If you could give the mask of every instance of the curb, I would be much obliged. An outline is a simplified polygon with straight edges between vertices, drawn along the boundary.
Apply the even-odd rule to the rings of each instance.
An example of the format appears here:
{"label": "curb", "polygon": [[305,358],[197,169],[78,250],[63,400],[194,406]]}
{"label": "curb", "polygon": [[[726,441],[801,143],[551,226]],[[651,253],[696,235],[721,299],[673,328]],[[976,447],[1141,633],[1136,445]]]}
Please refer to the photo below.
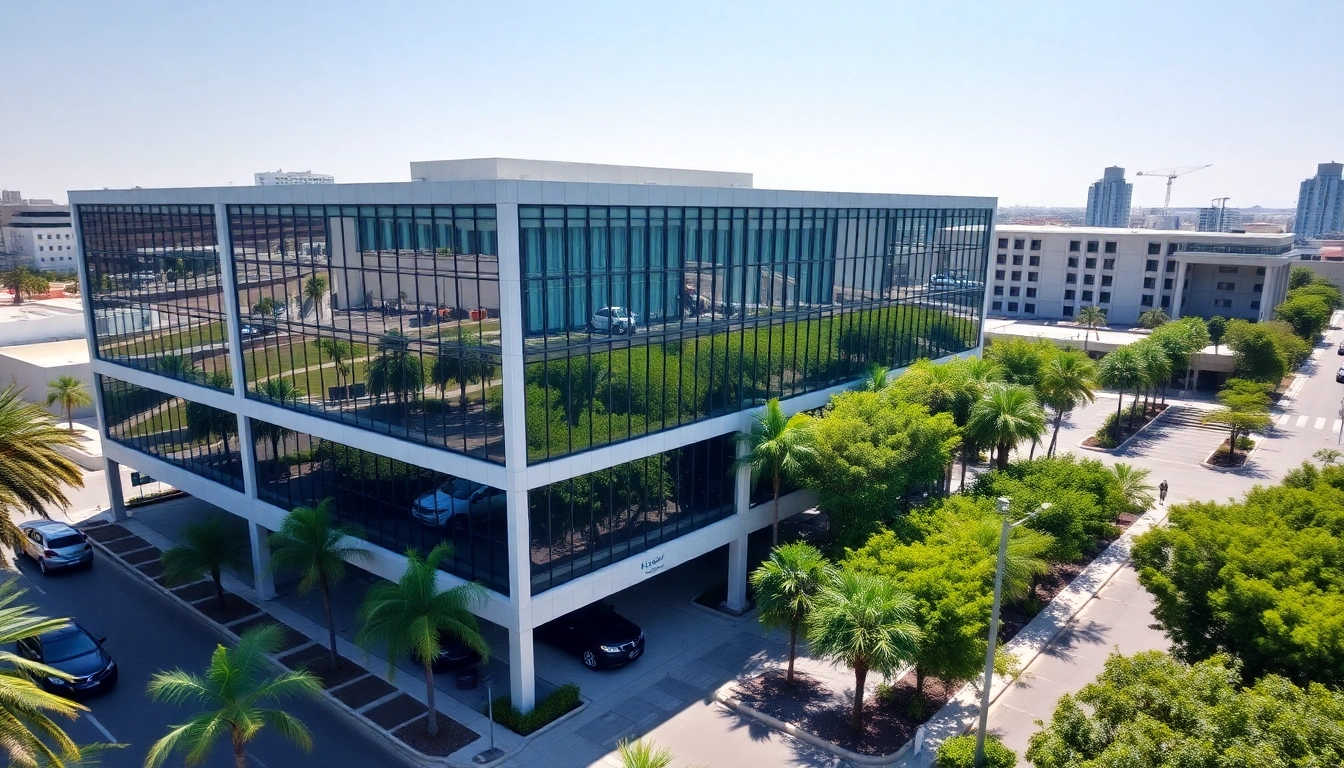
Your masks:
{"label": "curb", "polygon": [[1166,407],[1138,429],[1135,433],[1129,436],[1121,443],[1113,448],[1104,448],[1084,445],[1085,440],[1092,436],[1086,437],[1077,443],[1078,448],[1091,451],[1104,453],[1115,454],[1125,448],[1131,441],[1135,439],[1150,427],[1162,419],[1175,404],[1166,404]]}
{"label": "curb", "polygon": [[1214,465],[1209,462],[1209,458],[1217,454],[1221,446],[1221,444],[1213,449],[1213,450],[1200,464],[1210,470],[1227,473],[1235,473],[1249,468],[1252,464],[1254,457],[1258,452],[1266,439],[1263,435],[1255,435],[1255,445],[1247,455],[1241,465],[1234,467],[1223,467]]}
{"label": "curb", "polygon": [[735,682],[730,681],[715,691],[714,698],[731,709],[756,720],[780,732],[824,750],[855,764],[880,766],[889,765],[902,758],[913,749],[913,740],[908,741],[897,751],[888,755],[870,756],[853,752],[812,734],[808,731],[764,713],[734,697],[731,692]]}

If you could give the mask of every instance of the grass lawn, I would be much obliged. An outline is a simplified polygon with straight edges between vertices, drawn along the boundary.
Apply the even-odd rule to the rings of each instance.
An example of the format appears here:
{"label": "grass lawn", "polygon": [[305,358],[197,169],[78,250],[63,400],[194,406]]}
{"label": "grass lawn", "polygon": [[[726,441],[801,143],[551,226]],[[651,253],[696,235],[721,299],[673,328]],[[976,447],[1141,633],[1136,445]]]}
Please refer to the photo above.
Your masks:
{"label": "grass lawn", "polygon": [[104,349],[111,351],[132,348],[137,352],[142,350],[146,352],[166,352],[225,342],[227,337],[223,321],[197,325],[184,330],[166,333],[156,336],[139,336],[109,345]]}

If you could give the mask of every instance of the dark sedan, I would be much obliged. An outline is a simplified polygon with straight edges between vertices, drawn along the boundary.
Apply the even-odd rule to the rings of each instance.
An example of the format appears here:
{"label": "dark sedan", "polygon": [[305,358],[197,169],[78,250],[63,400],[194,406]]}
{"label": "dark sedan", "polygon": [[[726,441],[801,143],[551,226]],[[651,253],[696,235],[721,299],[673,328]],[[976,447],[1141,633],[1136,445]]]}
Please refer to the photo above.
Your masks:
{"label": "dark sedan", "polygon": [[105,639],[97,639],[76,622],[71,622],[68,626],[17,642],[17,651],[21,656],[56,669],[71,676],[69,680],[53,676],[42,676],[38,681],[47,691],[68,697],[91,693],[114,686],[117,682],[118,672],[116,664],[103,647]]}
{"label": "dark sedan", "polygon": [[[441,633],[440,640],[440,653],[431,666],[434,674],[455,671],[480,664],[481,658],[476,652],[454,637],[446,636]],[[417,663],[421,663],[416,654],[412,653],[413,658]]]}
{"label": "dark sedan", "polygon": [[538,627],[537,634],[540,639],[578,656],[588,668],[616,667],[629,663],[643,654],[645,647],[645,637],[637,625],[618,614],[608,605],[597,603],[585,607]]}

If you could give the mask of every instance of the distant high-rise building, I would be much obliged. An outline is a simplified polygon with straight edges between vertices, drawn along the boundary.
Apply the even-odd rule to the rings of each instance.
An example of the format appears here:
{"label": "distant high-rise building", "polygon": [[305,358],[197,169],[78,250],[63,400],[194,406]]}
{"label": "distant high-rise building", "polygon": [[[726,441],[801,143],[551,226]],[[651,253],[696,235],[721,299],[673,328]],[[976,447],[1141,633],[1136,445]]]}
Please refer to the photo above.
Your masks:
{"label": "distant high-rise building", "polygon": [[1241,210],[1230,208],[1215,206],[1213,207],[1199,209],[1198,231],[1205,232],[1230,232],[1241,227],[1242,219]]}
{"label": "distant high-rise building", "polygon": [[288,172],[278,170],[274,172],[254,173],[254,180],[256,186],[288,185],[329,184],[336,183],[333,175],[315,174],[310,171]]}
{"label": "distant high-rise building", "polygon": [[1294,232],[1299,243],[1327,233],[1344,231],[1344,164],[1331,162],[1319,164],[1317,174],[1301,183],[1296,213]]}
{"label": "distant high-rise building", "polygon": [[20,191],[14,190],[0,190],[0,204],[12,204],[17,205],[22,203],[22,196]]}
{"label": "distant high-rise building", "polygon": [[1112,166],[1105,169],[1103,178],[1092,185],[1089,190],[1086,217],[1086,226],[1119,227],[1128,227],[1131,202],[1132,184],[1126,182],[1124,176],[1125,168]]}

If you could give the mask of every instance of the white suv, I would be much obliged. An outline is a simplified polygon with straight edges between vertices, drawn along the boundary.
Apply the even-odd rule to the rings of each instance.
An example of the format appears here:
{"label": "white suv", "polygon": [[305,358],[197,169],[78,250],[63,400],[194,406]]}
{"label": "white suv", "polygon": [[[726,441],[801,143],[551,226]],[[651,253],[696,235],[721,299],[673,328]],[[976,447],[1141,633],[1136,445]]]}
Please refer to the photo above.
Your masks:
{"label": "white suv", "polygon": [[605,333],[615,335],[635,334],[638,329],[638,315],[625,308],[612,306],[599,309],[593,314],[589,324],[589,330],[594,333]]}

